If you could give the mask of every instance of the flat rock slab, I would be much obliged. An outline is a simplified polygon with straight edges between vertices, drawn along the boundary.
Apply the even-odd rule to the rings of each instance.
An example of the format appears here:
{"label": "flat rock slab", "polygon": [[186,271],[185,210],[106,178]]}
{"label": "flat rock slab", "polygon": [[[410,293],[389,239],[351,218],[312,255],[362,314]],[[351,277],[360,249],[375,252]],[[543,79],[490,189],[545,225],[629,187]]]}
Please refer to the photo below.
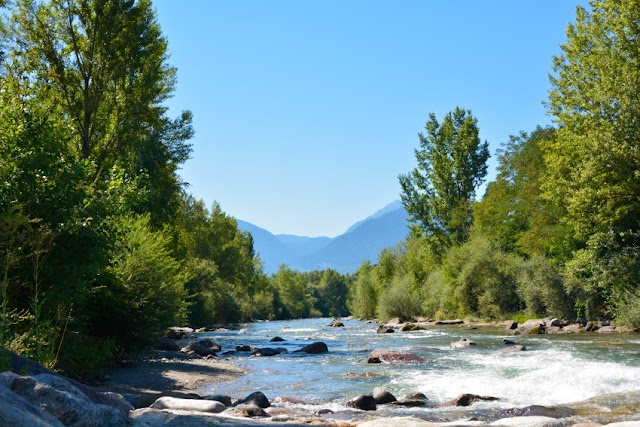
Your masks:
{"label": "flat rock slab", "polygon": [[563,427],[566,425],[564,423],[556,419],[548,417],[538,416],[525,416],[523,417],[518,417],[501,419],[494,422],[490,424],[491,426],[512,427]]}
{"label": "flat rock slab", "polygon": [[165,410],[159,410],[148,408],[143,408],[131,412],[130,417],[130,425],[133,427],[154,427],[158,426],[187,427],[219,426],[236,427],[270,426],[275,427],[308,427],[308,424],[302,423],[278,422],[273,421],[255,420],[248,418],[235,418],[218,414],[191,412],[185,412],[175,413]]}

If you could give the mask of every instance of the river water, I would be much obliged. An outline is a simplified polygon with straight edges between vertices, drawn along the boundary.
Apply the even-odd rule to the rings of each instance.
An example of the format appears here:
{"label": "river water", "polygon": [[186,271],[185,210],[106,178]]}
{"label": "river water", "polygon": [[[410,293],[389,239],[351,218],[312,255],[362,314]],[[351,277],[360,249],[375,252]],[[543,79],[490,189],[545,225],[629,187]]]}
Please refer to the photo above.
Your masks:
{"label": "river water", "polygon": [[[508,336],[504,329],[485,327],[474,329],[464,326],[435,327],[422,331],[382,334],[376,333],[374,324],[356,320],[344,320],[345,328],[327,327],[331,319],[305,319],[300,320],[250,323],[233,330],[202,333],[200,337],[213,339],[222,345],[222,351],[234,350],[236,345],[245,344],[257,347],[285,347],[289,353],[272,357],[253,357],[241,352],[222,357],[229,362],[245,368],[249,373],[232,382],[210,385],[201,390],[202,394],[226,394],[236,397],[243,397],[256,390],[262,390],[270,400],[285,396],[301,399],[304,403],[284,405],[297,414],[310,415],[321,409],[330,409],[336,413],[326,416],[335,419],[351,419],[366,416],[361,412],[348,409],[344,403],[360,394],[370,393],[374,387],[383,386],[399,398],[409,393],[422,392],[429,398],[429,408],[403,408],[390,405],[380,405],[375,415],[412,416],[430,420],[444,421],[473,417],[485,420],[495,419],[504,410],[532,405],[565,406],[593,399],[582,406],[586,418],[603,421],[593,414],[616,411],[621,405],[628,409],[618,419],[640,419],[632,414],[640,409],[640,334],[596,334],[528,336],[511,338],[528,348],[524,353],[496,354],[503,346],[502,339]],[[368,353],[377,348],[408,351],[433,361],[425,364],[401,365],[367,364]],[[467,408],[433,408],[464,393],[468,393],[501,398],[495,402],[479,402]],[[330,351],[324,354],[310,355],[292,352],[314,341],[325,341]],[[479,345],[467,349],[451,350],[449,344],[462,338],[471,339]],[[285,342],[269,343],[270,339],[276,336],[284,338]]]}

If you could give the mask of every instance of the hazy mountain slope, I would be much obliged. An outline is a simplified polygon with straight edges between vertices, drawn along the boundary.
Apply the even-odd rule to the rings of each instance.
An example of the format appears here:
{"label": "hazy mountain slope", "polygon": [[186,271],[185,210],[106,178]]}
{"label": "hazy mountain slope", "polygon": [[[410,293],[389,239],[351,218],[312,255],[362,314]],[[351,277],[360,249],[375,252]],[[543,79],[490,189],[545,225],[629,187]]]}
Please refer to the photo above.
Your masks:
{"label": "hazy mountain slope", "polygon": [[250,232],[254,239],[254,247],[265,265],[265,272],[269,274],[276,272],[281,264],[285,264],[295,269],[302,271],[331,268],[341,272],[355,272],[364,260],[376,263],[378,255],[382,249],[394,246],[405,239],[408,232],[407,214],[399,201],[395,201],[367,218],[356,223],[347,230],[344,234],[332,239],[327,237],[311,237],[288,235],[275,235],[266,230],[244,221],[238,220],[238,225],[240,229]]}
{"label": "hazy mountain slope", "polygon": [[329,244],[312,255],[300,259],[298,263],[300,269],[305,270],[332,268],[340,272],[355,272],[364,260],[375,263],[381,250],[387,247],[392,247],[404,240],[408,233],[407,220],[407,214],[403,208],[390,211],[378,217],[364,221],[350,231],[333,239]]}

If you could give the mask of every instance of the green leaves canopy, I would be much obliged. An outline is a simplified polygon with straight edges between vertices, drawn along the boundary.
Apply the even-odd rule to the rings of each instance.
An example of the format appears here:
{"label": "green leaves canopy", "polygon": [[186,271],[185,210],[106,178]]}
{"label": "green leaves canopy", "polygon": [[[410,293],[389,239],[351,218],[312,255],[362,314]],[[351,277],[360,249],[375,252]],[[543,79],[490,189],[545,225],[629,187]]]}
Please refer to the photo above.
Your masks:
{"label": "green leaves canopy", "polygon": [[481,143],[476,119],[471,115],[471,111],[457,108],[452,112],[448,113],[440,125],[432,112],[426,125],[426,134],[419,133],[420,148],[414,151],[418,166],[408,174],[398,176],[402,188],[401,199],[414,224],[413,230],[417,235],[425,234],[439,253],[453,243],[466,241],[471,223],[471,204],[475,194],[475,190],[482,182],[487,170],[486,163],[489,157],[488,142]]}

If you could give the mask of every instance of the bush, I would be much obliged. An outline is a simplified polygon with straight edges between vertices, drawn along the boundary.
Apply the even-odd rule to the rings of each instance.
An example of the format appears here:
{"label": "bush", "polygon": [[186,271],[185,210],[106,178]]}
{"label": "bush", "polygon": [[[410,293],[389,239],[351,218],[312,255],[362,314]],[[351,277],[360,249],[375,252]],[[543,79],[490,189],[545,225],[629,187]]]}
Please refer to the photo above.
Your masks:
{"label": "bush", "polygon": [[117,222],[118,240],[114,250],[110,270],[121,292],[115,297],[123,309],[120,314],[124,317],[119,321],[127,326],[117,334],[116,339],[127,348],[134,347],[150,342],[162,333],[169,326],[180,324],[184,321],[186,310],[184,285],[187,277],[180,265],[171,255],[169,249],[170,239],[161,232],[153,232],[150,228],[148,215],[134,217],[122,217]]}
{"label": "bush", "polygon": [[412,281],[410,275],[406,275],[401,277],[394,277],[389,287],[383,290],[379,298],[376,311],[379,319],[384,321],[394,317],[399,317],[402,319],[408,319],[417,315],[420,313],[420,299],[412,290]]}
{"label": "bush", "polygon": [[557,269],[549,260],[540,255],[536,255],[524,262],[518,278],[518,293],[524,302],[526,307],[526,312],[531,315],[538,313],[545,313],[552,316],[567,318],[572,317],[572,305],[568,296],[565,291],[562,277]]}
{"label": "bush", "polygon": [[372,274],[372,266],[367,262],[363,263],[358,272],[356,281],[352,285],[349,303],[349,308],[352,314],[357,317],[363,319],[372,319],[376,316],[377,294]]}

